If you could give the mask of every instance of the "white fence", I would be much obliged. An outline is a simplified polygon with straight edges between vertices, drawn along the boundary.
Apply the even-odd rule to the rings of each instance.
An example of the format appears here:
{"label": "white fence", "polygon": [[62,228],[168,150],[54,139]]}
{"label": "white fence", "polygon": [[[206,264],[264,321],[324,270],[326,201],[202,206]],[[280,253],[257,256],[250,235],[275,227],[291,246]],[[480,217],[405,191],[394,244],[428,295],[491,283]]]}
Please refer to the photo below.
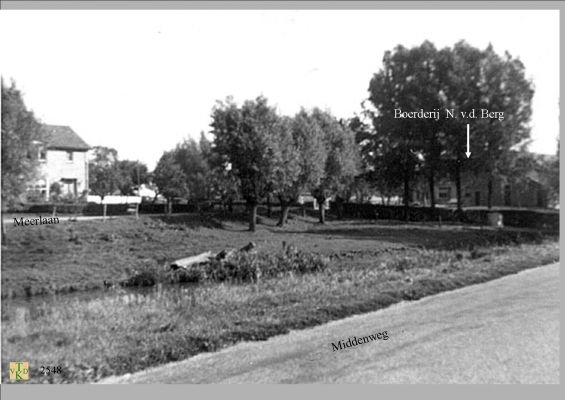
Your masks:
{"label": "white fence", "polygon": [[141,203],[141,196],[105,196],[103,201],[100,196],[92,195],[88,195],[87,200],[89,203],[104,204],[137,204]]}

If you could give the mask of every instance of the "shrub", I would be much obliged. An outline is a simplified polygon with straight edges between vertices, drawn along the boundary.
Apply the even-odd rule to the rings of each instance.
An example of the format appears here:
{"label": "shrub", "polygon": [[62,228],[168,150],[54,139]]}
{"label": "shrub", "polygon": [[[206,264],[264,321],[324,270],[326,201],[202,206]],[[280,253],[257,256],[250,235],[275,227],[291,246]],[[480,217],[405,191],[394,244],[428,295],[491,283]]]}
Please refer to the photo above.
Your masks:
{"label": "shrub", "polygon": [[155,285],[156,281],[156,275],[150,271],[149,270],[138,272],[126,280],[121,282],[121,285],[127,287],[144,287],[151,286]]}
{"label": "shrub", "polygon": [[300,274],[312,273],[325,270],[329,264],[329,259],[312,253],[299,250],[291,246],[286,246],[283,250],[275,254],[236,252],[225,260],[214,260],[209,263],[193,266],[187,269],[179,269],[175,274],[174,281],[179,282],[201,282],[205,281],[214,282],[255,282],[262,277],[277,277],[289,274]]}
{"label": "shrub", "polygon": [[26,192],[25,196],[26,202],[31,203],[40,203],[45,202],[45,195],[39,190],[30,190]]}
{"label": "shrub", "polygon": [[53,182],[50,186],[50,200],[53,202],[58,202],[62,193],[62,188],[60,183],[58,182]]}

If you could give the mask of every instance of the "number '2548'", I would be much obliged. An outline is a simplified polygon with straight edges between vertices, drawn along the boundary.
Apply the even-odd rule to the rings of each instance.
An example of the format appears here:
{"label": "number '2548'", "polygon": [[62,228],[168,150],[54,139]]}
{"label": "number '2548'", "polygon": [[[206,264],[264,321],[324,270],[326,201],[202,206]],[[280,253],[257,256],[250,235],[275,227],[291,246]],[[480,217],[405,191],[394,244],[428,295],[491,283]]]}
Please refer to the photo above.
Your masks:
{"label": "number '2548'", "polygon": [[41,374],[46,375],[54,374],[58,374],[62,373],[62,366],[41,366]]}

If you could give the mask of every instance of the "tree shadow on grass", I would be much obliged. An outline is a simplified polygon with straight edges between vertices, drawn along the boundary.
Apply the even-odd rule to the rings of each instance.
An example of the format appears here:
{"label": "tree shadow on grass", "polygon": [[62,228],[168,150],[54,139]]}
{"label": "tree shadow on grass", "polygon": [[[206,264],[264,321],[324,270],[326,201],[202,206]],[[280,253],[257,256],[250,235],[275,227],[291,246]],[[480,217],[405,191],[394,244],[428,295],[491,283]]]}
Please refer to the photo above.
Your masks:
{"label": "tree shadow on grass", "polygon": [[[167,215],[151,217],[155,220],[162,222],[172,227],[193,229],[202,228],[217,229],[234,232],[241,232],[248,231],[248,216],[244,213],[230,213],[214,212],[212,213],[197,213],[177,215],[173,214],[169,216]],[[276,225],[266,218],[259,216],[257,223],[258,228],[262,226],[270,228]]]}
{"label": "tree shadow on grass", "polygon": [[349,227],[339,224],[334,227],[330,226],[326,227],[321,225],[304,231],[280,231],[280,233],[291,234],[302,234],[325,235],[329,240],[336,239],[342,239],[387,242],[431,249],[452,250],[468,249],[475,246],[513,245],[523,243],[539,243],[547,236],[538,231],[518,231],[511,229],[502,229],[498,230],[490,229],[481,230],[470,227],[457,226],[435,227],[420,225],[410,225],[405,224],[394,224],[361,226],[354,224]]}
{"label": "tree shadow on grass", "polygon": [[193,213],[195,214],[171,215],[155,216],[151,218],[169,225],[173,225],[186,228],[193,229],[201,228],[220,229],[224,229],[224,224],[212,215],[201,214]]}

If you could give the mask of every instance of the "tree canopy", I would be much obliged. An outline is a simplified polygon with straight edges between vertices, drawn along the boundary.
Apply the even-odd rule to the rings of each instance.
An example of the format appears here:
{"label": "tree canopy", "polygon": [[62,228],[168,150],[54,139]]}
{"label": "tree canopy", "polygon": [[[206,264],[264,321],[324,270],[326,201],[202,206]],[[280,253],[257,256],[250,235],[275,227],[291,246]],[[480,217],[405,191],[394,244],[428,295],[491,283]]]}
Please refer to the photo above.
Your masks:
{"label": "tree canopy", "polygon": [[156,166],[153,174],[155,183],[163,196],[167,198],[169,205],[169,212],[172,212],[170,207],[173,197],[183,197],[188,194],[187,177],[180,166],[175,159],[175,155],[173,151],[168,151],[163,153]]}
{"label": "tree canopy", "polygon": [[89,187],[91,192],[102,197],[118,192],[123,195],[131,195],[135,185],[147,182],[148,174],[147,166],[143,162],[128,160],[119,160],[117,150],[115,149],[103,146],[95,146],[92,150],[91,159],[88,166],[89,170]]}
{"label": "tree canopy", "polygon": [[214,137],[214,143],[213,150],[217,155],[226,169],[230,168],[239,181],[241,194],[246,201],[250,210],[249,230],[255,231],[257,205],[272,189],[272,179],[276,163],[277,155],[276,136],[275,132],[280,121],[274,108],[269,105],[265,97],[260,96],[253,100],[246,100],[242,106],[238,106],[231,98],[227,98],[224,102],[218,101],[212,112],[212,133]]}
{"label": "tree canopy", "polygon": [[2,78],[1,83],[2,109],[2,124],[1,128],[2,142],[2,206],[3,210],[14,206],[20,202],[20,198],[25,192],[29,183],[34,177],[38,163],[38,150],[34,141],[41,141],[41,125],[30,110],[26,107],[21,93],[13,81],[7,86]]}
{"label": "tree canopy", "polygon": [[[384,56],[382,69],[372,76],[369,87],[369,100],[372,108],[367,109],[373,124],[373,131],[364,136],[362,153],[366,161],[372,163],[375,171],[386,171],[391,165],[402,178],[404,189],[404,205],[409,206],[411,192],[410,187],[417,176],[426,176],[429,183],[432,205],[434,205],[434,187],[436,177],[449,175],[456,178],[459,207],[461,203],[461,175],[463,170],[487,176],[490,207],[493,176],[504,171],[504,166],[509,165],[513,148],[526,140],[529,136],[530,105],[533,94],[532,84],[525,76],[525,70],[522,63],[507,53],[503,56],[496,54],[491,45],[482,51],[461,41],[452,48],[437,49],[428,41],[410,49],[399,45],[392,51],[387,51]],[[440,112],[440,119],[395,119],[395,109],[410,111],[422,109]],[[504,121],[492,118],[472,118],[468,115],[474,108],[479,113],[481,109],[504,112]],[[471,124],[473,133],[472,140],[471,159],[465,156],[466,124]],[[457,118],[445,118],[445,109],[453,110]],[[467,112],[462,118],[460,112]]]}

